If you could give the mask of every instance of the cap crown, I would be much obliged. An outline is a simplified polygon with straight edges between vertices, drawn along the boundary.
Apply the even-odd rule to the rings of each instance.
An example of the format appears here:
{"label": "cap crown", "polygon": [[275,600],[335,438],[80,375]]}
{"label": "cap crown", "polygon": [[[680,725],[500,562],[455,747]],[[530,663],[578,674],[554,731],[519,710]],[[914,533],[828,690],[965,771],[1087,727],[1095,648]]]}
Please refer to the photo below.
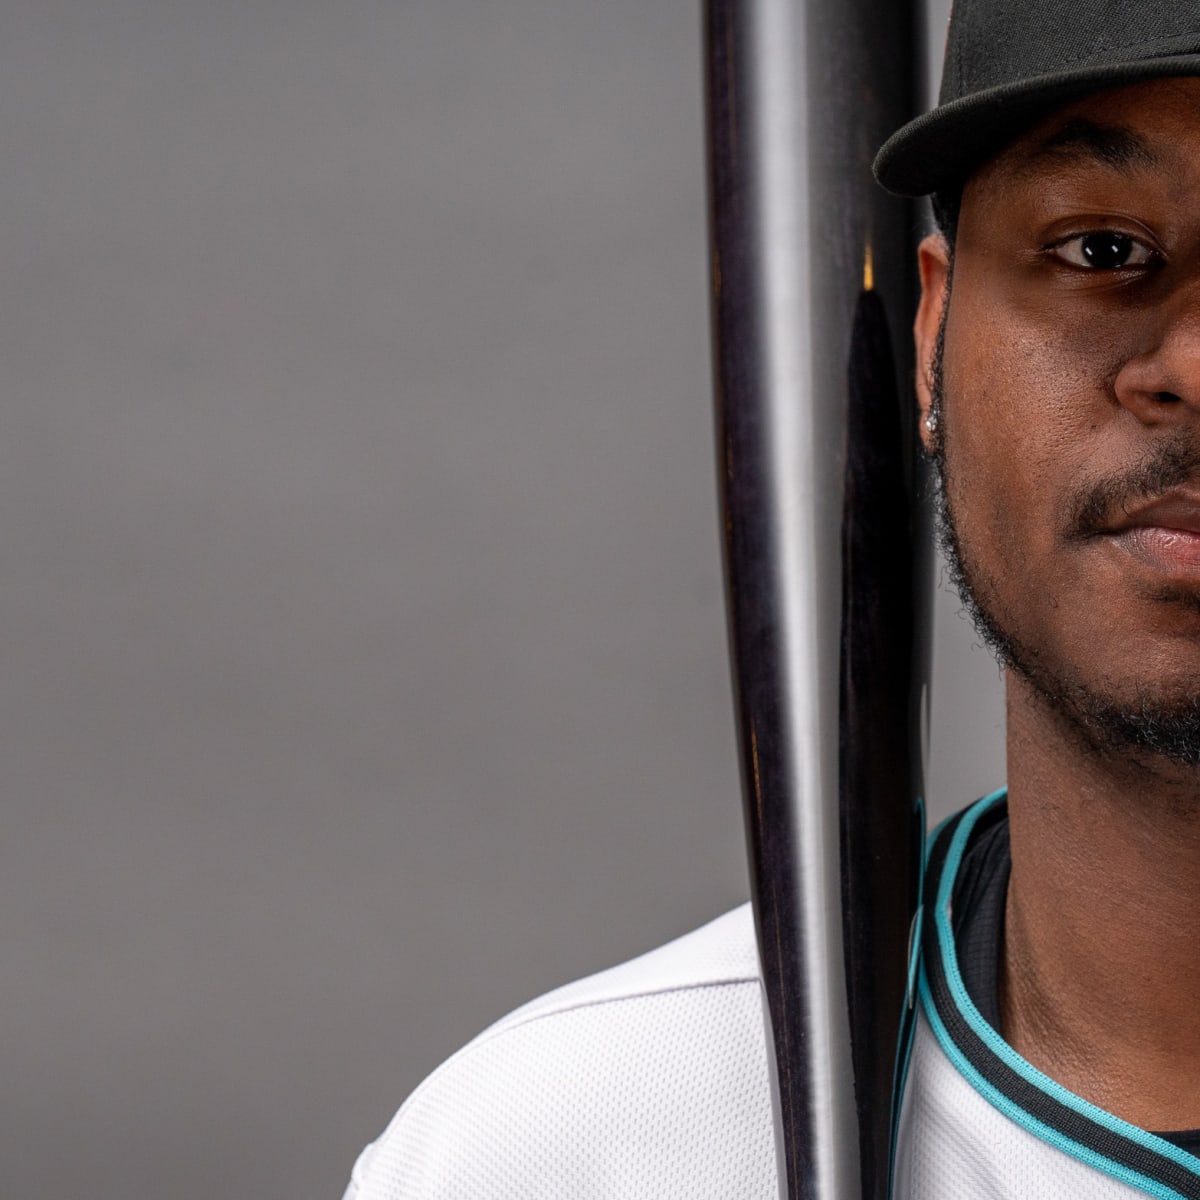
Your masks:
{"label": "cap crown", "polygon": [[1179,0],[978,0],[959,0],[952,9],[939,103],[1020,80],[1093,66],[1200,51],[1200,4]]}
{"label": "cap crown", "polygon": [[912,196],[961,184],[972,169],[1053,108],[1092,90],[1174,75],[1200,75],[1200,0],[957,0],[951,11],[939,106],[898,130],[881,149],[874,166],[878,180],[891,190]]}

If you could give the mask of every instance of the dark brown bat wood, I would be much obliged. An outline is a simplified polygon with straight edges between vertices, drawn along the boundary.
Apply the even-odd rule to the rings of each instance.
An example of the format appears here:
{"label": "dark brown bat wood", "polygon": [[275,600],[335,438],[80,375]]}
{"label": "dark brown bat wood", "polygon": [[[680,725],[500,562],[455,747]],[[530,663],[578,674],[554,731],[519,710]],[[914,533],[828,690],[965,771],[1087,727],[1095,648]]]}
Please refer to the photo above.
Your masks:
{"label": "dark brown bat wood", "polygon": [[924,698],[927,627],[919,465],[916,460],[907,333],[913,299],[911,211],[876,187],[868,170],[875,147],[913,111],[915,5],[907,0],[707,0],[706,21],[715,386],[729,617],[754,904],[774,1057],[782,1190],[791,1199],[884,1200],[888,1192],[893,1068],[905,991],[907,938],[915,897],[920,818],[919,710]]}

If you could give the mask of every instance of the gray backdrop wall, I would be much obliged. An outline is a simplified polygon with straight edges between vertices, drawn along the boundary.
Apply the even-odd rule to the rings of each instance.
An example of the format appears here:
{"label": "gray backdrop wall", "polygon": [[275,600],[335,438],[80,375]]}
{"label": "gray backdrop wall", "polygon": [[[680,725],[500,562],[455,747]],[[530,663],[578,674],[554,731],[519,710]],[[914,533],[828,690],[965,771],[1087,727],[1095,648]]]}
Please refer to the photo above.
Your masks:
{"label": "gray backdrop wall", "polygon": [[[336,1198],[358,1151],[424,1073],[485,1023],[536,992],[649,947],[740,901],[746,893],[720,588],[710,433],[698,5],[532,0],[504,4],[142,0],[9,0],[0,7],[0,233],[4,403],[0,458],[3,836],[0,895],[4,974],[0,1189],[9,1196]],[[945,596],[940,599],[931,794],[942,812],[1000,779],[998,677]]]}

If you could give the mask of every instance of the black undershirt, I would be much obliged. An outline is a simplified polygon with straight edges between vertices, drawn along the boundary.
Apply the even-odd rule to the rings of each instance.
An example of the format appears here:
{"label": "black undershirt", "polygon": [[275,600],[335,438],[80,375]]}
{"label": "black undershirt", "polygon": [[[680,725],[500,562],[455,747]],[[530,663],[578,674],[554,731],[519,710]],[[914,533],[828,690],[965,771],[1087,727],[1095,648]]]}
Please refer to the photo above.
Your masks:
{"label": "black undershirt", "polygon": [[[1003,807],[998,805],[993,819],[983,819],[962,862],[954,887],[953,922],[959,967],[967,993],[985,1021],[997,1031],[1001,1030],[999,976],[1007,888],[1011,867],[1007,817]],[[1200,1130],[1158,1132],[1160,1137],[1193,1154],[1200,1155]]]}

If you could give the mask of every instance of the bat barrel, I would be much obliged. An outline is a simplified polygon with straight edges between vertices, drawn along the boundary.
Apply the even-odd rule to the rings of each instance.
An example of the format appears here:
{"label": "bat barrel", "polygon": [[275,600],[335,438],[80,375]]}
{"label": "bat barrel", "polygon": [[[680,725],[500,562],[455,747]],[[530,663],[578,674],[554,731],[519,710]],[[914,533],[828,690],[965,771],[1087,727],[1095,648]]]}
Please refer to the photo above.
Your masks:
{"label": "bat barrel", "polygon": [[913,295],[907,206],[879,192],[868,170],[875,147],[912,111],[914,8],[900,0],[708,0],[706,16],[715,389],[730,631],[755,912],[773,1047],[781,1188],[790,1199],[886,1197],[891,1071],[904,990],[906,942],[916,866],[911,834],[920,773],[916,736],[923,669],[923,625],[915,538],[913,427],[888,329],[904,327]]}

